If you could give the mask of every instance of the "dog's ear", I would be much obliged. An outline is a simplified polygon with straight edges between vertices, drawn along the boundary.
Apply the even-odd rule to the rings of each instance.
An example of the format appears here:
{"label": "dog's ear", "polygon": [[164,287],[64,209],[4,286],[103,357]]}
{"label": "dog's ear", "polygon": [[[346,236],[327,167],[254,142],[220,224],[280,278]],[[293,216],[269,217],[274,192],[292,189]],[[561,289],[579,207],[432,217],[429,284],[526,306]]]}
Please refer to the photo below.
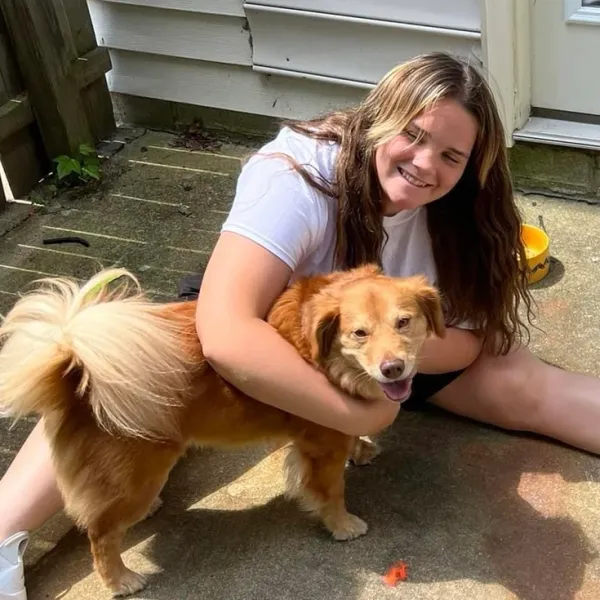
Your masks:
{"label": "dog's ear", "polygon": [[328,357],[330,353],[336,336],[339,330],[340,317],[339,313],[329,313],[320,320],[316,329],[316,338],[318,353],[317,357],[314,357],[319,363]]}
{"label": "dog's ear", "polygon": [[311,357],[316,364],[322,364],[330,354],[336,337],[339,330],[340,321],[339,302],[333,297],[328,295],[327,297],[315,298],[311,318],[310,337]]}
{"label": "dog's ear", "polygon": [[446,330],[444,315],[440,293],[437,289],[427,283],[426,278],[419,278],[417,281],[416,295],[419,306],[427,320],[429,333],[433,333],[438,337],[445,338]]}

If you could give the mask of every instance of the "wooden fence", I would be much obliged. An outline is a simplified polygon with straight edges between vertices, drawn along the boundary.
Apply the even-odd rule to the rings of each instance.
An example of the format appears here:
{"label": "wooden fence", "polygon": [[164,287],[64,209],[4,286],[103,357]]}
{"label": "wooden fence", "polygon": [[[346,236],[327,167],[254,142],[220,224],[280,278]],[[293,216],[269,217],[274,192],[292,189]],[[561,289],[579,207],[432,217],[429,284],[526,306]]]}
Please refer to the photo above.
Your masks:
{"label": "wooden fence", "polygon": [[[61,154],[74,154],[81,143],[93,144],[110,134],[115,128],[112,105],[104,74],[111,68],[108,50],[97,46],[86,0],[0,0],[0,158],[15,198],[25,195],[49,170],[52,159]],[[5,203],[4,194],[0,185],[0,209]]]}

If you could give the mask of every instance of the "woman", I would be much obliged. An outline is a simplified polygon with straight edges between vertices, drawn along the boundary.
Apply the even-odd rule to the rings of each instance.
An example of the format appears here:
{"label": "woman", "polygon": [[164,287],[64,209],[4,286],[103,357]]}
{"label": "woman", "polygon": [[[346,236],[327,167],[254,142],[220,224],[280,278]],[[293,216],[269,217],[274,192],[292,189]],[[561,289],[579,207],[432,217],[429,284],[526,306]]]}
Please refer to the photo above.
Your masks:
{"label": "woman", "polygon": [[[521,344],[528,331],[519,314],[520,304],[529,312],[530,300],[520,262],[525,258],[520,238],[520,221],[512,194],[502,127],[490,89],[473,65],[440,52],[411,59],[388,73],[359,107],[311,121],[290,124],[245,165],[239,178],[235,200],[205,273],[198,301],[197,330],[208,360],[221,375],[252,397],[321,424],[355,435],[375,433],[394,421],[399,405],[383,399],[367,406],[337,391],[263,320],[273,302],[289,282],[302,275],[378,261],[388,274],[400,276],[423,272],[442,289],[449,328],[446,338],[428,340],[421,359],[420,370],[405,408],[416,409],[428,400],[449,411],[508,429],[540,433],[593,452],[600,452],[600,379],[565,372],[539,361]],[[0,549],[0,557],[12,549],[15,580],[22,571],[14,550],[23,538],[13,536],[39,526],[61,506],[42,429],[38,425],[0,484],[0,540],[12,536]]]}

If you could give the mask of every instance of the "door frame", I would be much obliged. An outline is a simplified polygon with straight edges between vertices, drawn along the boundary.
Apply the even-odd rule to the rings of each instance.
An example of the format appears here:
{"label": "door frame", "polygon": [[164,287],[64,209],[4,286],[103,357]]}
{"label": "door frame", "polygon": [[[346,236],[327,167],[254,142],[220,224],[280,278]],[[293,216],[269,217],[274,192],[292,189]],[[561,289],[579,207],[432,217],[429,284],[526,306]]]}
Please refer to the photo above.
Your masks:
{"label": "door frame", "polygon": [[513,132],[523,126],[529,118],[531,109],[531,40],[530,31],[531,5],[534,0],[480,0],[482,29],[482,44],[484,65],[504,123],[506,134],[506,143],[509,148],[514,145]]}

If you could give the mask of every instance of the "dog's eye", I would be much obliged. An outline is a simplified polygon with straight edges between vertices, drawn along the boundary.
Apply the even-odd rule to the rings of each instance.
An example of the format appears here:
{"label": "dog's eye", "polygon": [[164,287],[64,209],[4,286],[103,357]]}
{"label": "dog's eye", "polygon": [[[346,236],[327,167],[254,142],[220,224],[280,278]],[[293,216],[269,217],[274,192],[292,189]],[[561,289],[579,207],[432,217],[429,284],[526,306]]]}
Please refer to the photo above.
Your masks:
{"label": "dog's eye", "polygon": [[353,336],[357,338],[364,338],[368,335],[366,331],[362,329],[358,329],[354,331],[353,332]]}
{"label": "dog's eye", "polygon": [[398,319],[398,320],[396,324],[397,329],[402,329],[406,327],[410,322],[410,318],[406,317]]}

